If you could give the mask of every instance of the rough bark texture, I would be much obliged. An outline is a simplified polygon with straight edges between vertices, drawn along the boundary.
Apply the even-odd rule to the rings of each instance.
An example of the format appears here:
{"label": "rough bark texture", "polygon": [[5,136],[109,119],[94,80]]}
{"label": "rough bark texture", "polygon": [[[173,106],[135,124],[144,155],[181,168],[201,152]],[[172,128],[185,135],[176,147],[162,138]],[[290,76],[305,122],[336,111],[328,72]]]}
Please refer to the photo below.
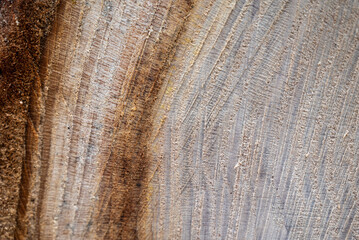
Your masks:
{"label": "rough bark texture", "polygon": [[0,239],[189,239],[359,239],[358,193],[359,187],[359,25],[359,1],[323,1],[305,0],[287,1],[197,0],[95,1],[44,1],[1,1],[0,90],[0,140],[1,180]]}

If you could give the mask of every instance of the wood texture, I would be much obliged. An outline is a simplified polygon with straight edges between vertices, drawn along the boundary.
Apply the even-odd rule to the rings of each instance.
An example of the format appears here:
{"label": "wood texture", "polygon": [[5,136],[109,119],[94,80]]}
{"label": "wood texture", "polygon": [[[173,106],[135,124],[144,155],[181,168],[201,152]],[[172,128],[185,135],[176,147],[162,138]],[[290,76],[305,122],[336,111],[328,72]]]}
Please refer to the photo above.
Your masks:
{"label": "wood texture", "polygon": [[[1,187],[12,184],[14,190],[1,191],[1,238],[40,239],[359,239],[358,193],[359,181],[359,88],[359,1],[317,1],[313,0],[277,1],[208,0],[86,1],[62,0],[58,5],[51,31],[42,46],[41,56],[36,66],[25,68],[38,74],[36,80],[29,80],[33,87],[24,90],[30,103],[11,116],[24,116],[13,134],[16,139],[16,157],[6,153],[3,161],[7,168],[17,173],[9,181],[4,176],[10,176],[2,170]],[[2,16],[12,16],[8,3],[2,6]],[[8,120],[2,120],[1,134],[6,135]],[[53,2],[43,8],[53,11],[57,3]],[[11,149],[12,143],[3,143],[0,149]]]}
{"label": "wood texture", "polygon": [[194,9],[186,26],[188,30],[184,35],[169,72],[166,77],[166,87],[158,103],[159,109],[155,123],[166,119],[162,125],[154,129],[152,152],[159,166],[153,176],[152,214],[147,223],[152,225],[154,239],[359,239],[358,192],[359,175],[358,170],[359,117],[358,70],[359,38],[358,25],[358,1],[284,1],[212,1],[212,5],[202,0]]}
{"label": "wood texture", "polygon": [[[31,97],[40,85],[39,69],[41,52],[41,47],[49,30],[50,24],[53,18],[56,5],[56,1],[49,0],[39,1],[6,1],[0,1],[0,191],[0,239],[10,239],[14,237],[14,231],[16,227],[16,220],[17,216],[22,216],[26,210],[26,206],[23,205],[21,199],[26,199],[28,191],[31,187],[30,182],[26,180],[33,163],[28,158],[30,149],[26,146],[26,141],[27,129],[31,128],[30,109],[34,107],[30,102],[36,99]],[[22,185],[20,185],[21,178],[23,178]]]}

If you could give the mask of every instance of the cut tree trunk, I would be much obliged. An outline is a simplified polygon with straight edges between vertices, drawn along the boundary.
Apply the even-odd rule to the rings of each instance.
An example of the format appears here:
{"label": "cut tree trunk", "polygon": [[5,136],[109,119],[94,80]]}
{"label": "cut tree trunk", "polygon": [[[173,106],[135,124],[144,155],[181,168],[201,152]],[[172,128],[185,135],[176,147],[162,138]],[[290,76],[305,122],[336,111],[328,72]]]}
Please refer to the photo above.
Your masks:
{"label": "cut tree trunk", "polygon": [[214,0],[117,0],[59,0],[0,1],[1,40],[0,51],[0,205],[0,239],[271,239],[359,239],[358,191],[359,183],[359,1],[274,0],[270,1]]}

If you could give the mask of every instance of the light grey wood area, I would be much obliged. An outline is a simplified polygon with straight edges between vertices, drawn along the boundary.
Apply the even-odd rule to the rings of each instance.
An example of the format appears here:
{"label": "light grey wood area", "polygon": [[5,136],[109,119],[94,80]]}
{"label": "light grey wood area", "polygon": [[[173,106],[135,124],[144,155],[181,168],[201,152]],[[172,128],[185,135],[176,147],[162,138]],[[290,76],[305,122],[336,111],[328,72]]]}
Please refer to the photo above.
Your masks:
{"label": "light grey wood area", "polygon": [[160,123],[154,131],[152,142],[152,153],[155,157],[152,201],[150,205],[151,215],[148,221],[155,239],[359,239],[358,193],[359,181],[358,163],[359,137],[359,77],[358,73],[359,39],[358,25],[359,16],[358,1],[221,1],[199,1],[186,24],[186,31],[170,68],[158,107],[156,122]]}

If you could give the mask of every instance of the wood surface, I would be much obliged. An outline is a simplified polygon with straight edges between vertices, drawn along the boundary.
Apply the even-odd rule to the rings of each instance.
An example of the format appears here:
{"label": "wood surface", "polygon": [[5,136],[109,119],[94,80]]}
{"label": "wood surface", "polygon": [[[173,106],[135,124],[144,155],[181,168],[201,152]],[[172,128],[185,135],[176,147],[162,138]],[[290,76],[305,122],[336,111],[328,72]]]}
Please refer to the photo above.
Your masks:
{"label": "wood surface", "polygon": [[358,193],[359,183],[359,1],[273,0],[148,0],[144,1],[128,0],[97,0],[24,1],[1,1],[0,90],[0,161],[0,205],[0,239],[275,239],[359,239]]}

